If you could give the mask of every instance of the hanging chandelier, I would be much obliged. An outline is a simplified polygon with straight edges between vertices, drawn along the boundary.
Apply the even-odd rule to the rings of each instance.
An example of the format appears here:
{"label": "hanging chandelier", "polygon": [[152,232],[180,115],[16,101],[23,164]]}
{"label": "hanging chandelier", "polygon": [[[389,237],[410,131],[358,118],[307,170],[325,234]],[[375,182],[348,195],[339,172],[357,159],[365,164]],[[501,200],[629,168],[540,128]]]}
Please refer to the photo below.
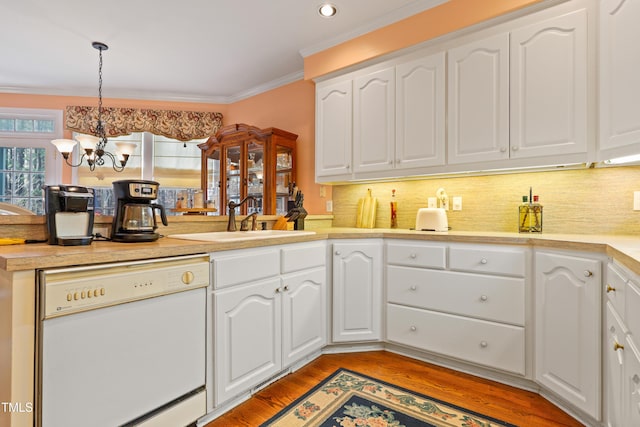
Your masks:
{"label": "hanging chandelier", "polygon": [[[82,165],[84,159],[86,158],[89,168],[92,172],[96,166],[104,166],[106,157],[110,158],[113,169],[117,172],[123,171],[129,158],[133,153],[136,147],[136,143],[120,141],[115,143],[116,147],[116,151],[115,155],[105,150],[105,147],[108,141],[106,135],[103,119],[102,94],[102,67],[103,63],[102,52],[109,48],[106,44],[99,42],[93,42],[92,46],[99,51],[98,117],[94,132],[95,136],[91,135],[77,135],[76,140],[70,139],[57,139],[52,141],[65,160],[68,165],[72,167],[78,167]],[[78,141],[81,147],[84,151],[78,163],[74,165],[69,158]]]}

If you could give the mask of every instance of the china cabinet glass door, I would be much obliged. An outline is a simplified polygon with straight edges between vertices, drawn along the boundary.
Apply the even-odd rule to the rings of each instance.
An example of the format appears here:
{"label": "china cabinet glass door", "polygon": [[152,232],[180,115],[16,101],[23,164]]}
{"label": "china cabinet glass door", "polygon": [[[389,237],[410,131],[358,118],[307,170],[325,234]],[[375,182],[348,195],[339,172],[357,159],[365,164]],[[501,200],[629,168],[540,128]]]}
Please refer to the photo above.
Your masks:
{"label": "china cabinet glass door", "polygon": [[263,214],[264,198],[264,163],[265,157],[264,144],[256,140],[247,141],[246,150],[246,164],[247,196],[255,197],[255,201],[248,201],[246,213],[249,214],[255,212],[259,214]]}
{"label": "china cabinet glass door", "polygon": [[292,148],[281,145],[276,145],[275,149],[276,153],[276,163],[275,186],[276,194],[275,203],[275,208],[276,214],[286,214],[288,210],[287,204],[289,197],[290,184],[293,184],[293,157]]}
{"label": "china cabinet glass door", "polygon": [[221,151],[219,148],[215,148],[210,157],[207,158],[207,186],[206,193],[208,206],[211,202],[213,208],[218,209],[213,215],[226,215],[225,209],[220,205],[220,190],[221,170],[220,165]]}
{"label": "china cabinet glass door", "polygon": [[226,189],[226,198],[221,202],[225,204],[220,209],[226,213],[227,208],[226,207],[230,201],[240,202],[242,198],[242,192],[241,159],[242,161],[241,150],[242,146],[239,144],[225,147],[225,151],[226,167],[225,171]]}

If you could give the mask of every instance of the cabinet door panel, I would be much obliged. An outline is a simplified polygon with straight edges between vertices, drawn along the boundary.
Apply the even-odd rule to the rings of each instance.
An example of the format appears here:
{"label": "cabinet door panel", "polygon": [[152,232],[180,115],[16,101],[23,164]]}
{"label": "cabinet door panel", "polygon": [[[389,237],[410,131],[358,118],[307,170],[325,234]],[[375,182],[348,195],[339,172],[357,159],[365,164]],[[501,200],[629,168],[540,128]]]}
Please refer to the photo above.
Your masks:
{"label": "cabinet door panel", "polygon": [[553,391],[596,419],[600,419],[601,369],[600,311],[601,261],[576,256],[547,253],[536,253],[536,301],[535,344],[536,356],[535,361],[536,381]]}
{"label": "cabinet door panel", "polygon": [[316,176],[323,176],[342,175],[351,173],[352,152],[352,113],[353,109],[352,102],[352,80],[345,80],[318,87],[316,95]]}
{"label": "cabinet door panel", "polygon": [[586,134],[587,122],[587,32],[586,9],[574,12],[511,32],[511,73],[510,77],[511,87],[510,157],[515,158],[580,153],[587,152]]}
{"label": "cabinet door panel", "polygon": [[387,170],[393,167],[395,128],[395,68],[388,68],[357,77],[354,81],[354,126],[353,130],[354,168],[355,172],[382,171]]}
{"label": "cabinet door panel", "polygon": [[215,337],[214,337],[216,392],[215,400],[217,405],[258,384],[281,370],[281,318],[280,277],[253,284],[214,292]]}
{"label": "cabinet door panel", "polygon": [[609,154],[616,156],[640,153],[640,147],[640,81],[637,70],[640,69],[640,50],[637,45],[640,38],[640,2],[625,0],[601,0],[600,5],[600,47],[599,51],[600,73],[600,150],[625,150],[604,152],[601,161],[610,158]]}
{"label": "cabinet door panel", "polygon": [[453,164],[505,159],[509,157],[509,33],[496,36],[451,49],[448,56],[448,113],[448,162]]}
{"label": "cabinet door panel", "polygon": [[609,301],[606,305],[606,324],[604,354],[606,379],[605,394],[605,427],[616,427],[623,426],[622,419],[623,396],[622,391],[622,382],[624,374],[625,333],[621,322],[612,305]]}
{"label": "cabinet door panel", "polygon": [[625,375],[623,385],[623,421],[620,426],[628,427],[640,425],[640,353],[636,345],[631,337],[627,336],[624,354]]}
{"label": "cabinet door panel", "polygon": [[445,52],[436,54],[401,64],[396,67],[396,146],[395,163],[397,168],[408,168],[441,165],[445,164]]}
{"label": "cabinet door panel", "polygon": [[326,322],[326,288],[325,284],[326,272],[324,268],[288,275],[282,278],[283,300],[283,365],[287,366],[323,347],[326,342],[325,326]]}
{"label": "cabinet door panel", "polygon": [[341,243],[333,245],[333,341],[340,342],[346,341],[377,340],[381,339],[382,283],[382,243],[353,244]]}

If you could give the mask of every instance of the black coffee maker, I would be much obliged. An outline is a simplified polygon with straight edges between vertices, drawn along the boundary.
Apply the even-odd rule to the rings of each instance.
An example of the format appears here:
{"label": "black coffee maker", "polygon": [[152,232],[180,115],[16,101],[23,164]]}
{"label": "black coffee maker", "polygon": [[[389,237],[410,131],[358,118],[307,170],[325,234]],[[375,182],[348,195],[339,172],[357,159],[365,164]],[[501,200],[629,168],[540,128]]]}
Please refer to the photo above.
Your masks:
{"label": "black coffee maker", "polygon": [[116,204],[116,211],[112,221],[111,240],[119,242],[149,242],[157,240],[160,236],[156,231],[157,225],[155,211],[159,210],[163,225],[168,226],[166,214],[163,206],[153,202],[158,198],[159,183],[154,181],[134,180],[113,181],[113,191]]}
{"label": "black coffee maker", "polygon": [[93,188],[89,188],[71,185],[49,185],[44,187],[45,210],[48,235],[48,243],[52,245],[73,246],[90,245],[93,239],[94,211],[95,198]]}

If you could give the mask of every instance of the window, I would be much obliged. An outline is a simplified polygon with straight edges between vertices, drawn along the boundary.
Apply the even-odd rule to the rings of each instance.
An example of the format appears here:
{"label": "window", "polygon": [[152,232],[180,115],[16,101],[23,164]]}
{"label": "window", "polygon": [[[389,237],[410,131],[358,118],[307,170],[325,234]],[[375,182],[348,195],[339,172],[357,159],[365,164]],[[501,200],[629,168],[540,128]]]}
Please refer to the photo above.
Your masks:
{"label": "window", "polygon": [[[184,142],[145,132],[114,138],[108,138],[107,151],[113,150],[115,146],[114,141],[128,141],[138,144],[134,153],[129,159],[125,170],[119,173],[112,170],[110,160],[106,160],[105,165],[92,172],[85,165],[74,169],[74,180],[78,185],[90,187],[96,189],[96,214],[103,215],[114,215],[115,203],[112,194],[112,182],[116,180],[137,179],[152,180],[160,183],[158,202],[166,208],[167,215],[177,214],[171,210],[175,207],[178,198],[189,200],[201,185],[200,167],[201,163],[201,151],[197,145],[207,139],[195,140]],[[76,164],[80,156],[76,152]]]}
{"label": "window", "polygon": [[13,204],[29,210],[37,214],[44,214],[43,193],[43,185],[60,183],[61,178],[60,158],[54,146],[49,142],[53,139],[62,137],[62,112],[54,110],[16,109],[0,108],[0,201]]}

